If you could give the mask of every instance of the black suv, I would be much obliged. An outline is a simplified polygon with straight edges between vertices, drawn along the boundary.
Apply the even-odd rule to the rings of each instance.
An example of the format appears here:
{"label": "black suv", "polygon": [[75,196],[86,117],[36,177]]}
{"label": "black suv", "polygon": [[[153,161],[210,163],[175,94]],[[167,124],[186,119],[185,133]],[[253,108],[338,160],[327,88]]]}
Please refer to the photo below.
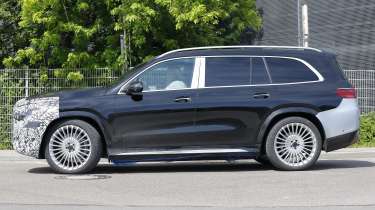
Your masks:
{"label": "black suv", "polygon": [[37,97],[22,99],[14,105],[13,138],[13,146],[20,153],[38,158],[46,158],[49,164],[58,173],[84,173],[93,169],[101,157],[106,157],[115,164],[150,161],[215,160],[255,159],[261,162],[269,162],[277,168],[284,170],[301,170],[309,168],[316,162],[322,150],[331,151],[348,146],[358,139],[359,119],[360,114],[354,90],[341,71],[333,54],[310,48],[258,46],[228,46],[183,49],[169,52],[159,56],[149,62],[130,71],[112,87],[60,92]]}

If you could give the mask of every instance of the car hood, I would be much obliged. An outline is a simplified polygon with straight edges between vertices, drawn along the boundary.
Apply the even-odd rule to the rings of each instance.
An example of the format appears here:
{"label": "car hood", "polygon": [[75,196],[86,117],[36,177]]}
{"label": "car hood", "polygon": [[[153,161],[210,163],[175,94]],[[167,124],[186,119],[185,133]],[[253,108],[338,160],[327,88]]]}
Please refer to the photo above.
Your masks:
{"label": "car hood", "polygon": [[[89,88],[83,89],[67,90],[51,93],[43,94],[45,95],[35,96],[38,97],[58,97],[61,99],[59,100],[70,99],[79,99],[104,95],[107,93],[108,89],[108,88],[99,87],[97,88]],[[36,97],[30,97],[30,99],[34,98]]]}

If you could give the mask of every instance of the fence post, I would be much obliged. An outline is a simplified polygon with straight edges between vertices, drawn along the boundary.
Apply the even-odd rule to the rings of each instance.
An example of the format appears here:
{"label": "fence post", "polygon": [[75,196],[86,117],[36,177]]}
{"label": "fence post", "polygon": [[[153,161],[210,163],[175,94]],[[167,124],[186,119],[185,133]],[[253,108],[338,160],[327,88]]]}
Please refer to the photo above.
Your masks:
{"label": "fence post", "polygon": [[25,73],[25,97],[29,97],[29,70],[28,65],[25,70],[26,70]]}

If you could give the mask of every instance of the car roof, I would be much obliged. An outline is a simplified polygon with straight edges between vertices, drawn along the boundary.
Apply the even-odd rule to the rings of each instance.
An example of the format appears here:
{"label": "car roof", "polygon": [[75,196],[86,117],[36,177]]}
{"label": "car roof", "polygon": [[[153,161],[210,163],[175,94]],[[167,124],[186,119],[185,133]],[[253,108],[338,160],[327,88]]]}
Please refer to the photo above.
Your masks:
{"label": "car roof", "polygon": [[300,57],[302,54],[306,56],[316,54],[327,54],[321,50],[314,48],[305,47],[287,46],[255,46],[245,45],[243,46],[213,46],[205,47],[187,48],[170,51],[163,54],[157,57],[156,59],[165,59],[178,57],[201,56],[207,56],[230,55],[260,55],[267,56],[265,55],[273,56],[277,55],[278,56],[295,56]]}

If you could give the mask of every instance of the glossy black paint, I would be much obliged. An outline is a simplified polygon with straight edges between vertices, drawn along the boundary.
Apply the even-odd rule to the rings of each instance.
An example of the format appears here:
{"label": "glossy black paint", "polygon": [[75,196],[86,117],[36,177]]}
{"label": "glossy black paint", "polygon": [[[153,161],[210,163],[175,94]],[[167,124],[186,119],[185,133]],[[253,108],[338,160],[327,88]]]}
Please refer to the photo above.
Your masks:
{"label": "glossy black paint", "polygon": [[[113,109],[113,115],[110,123],[113,128],[111,150],[115,153],[122,153],[130,150],[145,149],[156,149],[171,148],[187,146],[193,146],[197,144],[197,140],[194,135],[195,104],[197,100],[197,95],[195,90],[178,90],[174,91],[145,92],[140,100],[133,97],[125,95],[117,95],[113,96],[116,105]],[[180,98],[191,98],[191,101],[175,101]]]}
{"label": "glossy black paint", "polygon": [[196,121],[196,126],[198,127],[195,138],[200,139],[201,145],[207,147],[226,146],[249,147],[254,147],[254,137],[260,124],[268,109],[266,106],[258,105],[257,100],[252,98],[252,88],[248,87],[228,87],[224,88],[210,88],[197,90],[198,94]]}
{"label": "glossy black paint", "polygon": [[[305,113],[313,115],[316,113],[337,107],[341,100],[335,93],[337,87],[350,87],[349,83],[334,70],[327,68],[328,64],[333,55],[326,53],[320,53],[310,50],[236,49],[238,50],[202,50],[179,52],[155,59],[136,70],[126,78],[111,87],[59,92],[54,94],[60,97],[60,112],[61,118],[72,117],[83,117],[96,123],[104,138],[110,158],[116,160],[126,158],[122,153],[139,151],[201,148],[205,149],[214,148],[237,148],[242,147],[249,148],[254,154],[259,150],[269,124],[277,115],[287,113]],[[209,56],[216,55],[258,55],[294,57],[304,59],[316,68],[325,78],[325,82],[310,83],[306,84],[229,87],[193,89],[166,91],[144,92],[140,95],[122,94],[118,92],[122,87],[133,75],[162,60],[180,57]],[[188,155],[171,158],[194,159],[205,158],[214,159],[215,155]],[[139,156],[140,160],[160,158]],[[234,154],[229,154],[222,159],[230,159]]]}

